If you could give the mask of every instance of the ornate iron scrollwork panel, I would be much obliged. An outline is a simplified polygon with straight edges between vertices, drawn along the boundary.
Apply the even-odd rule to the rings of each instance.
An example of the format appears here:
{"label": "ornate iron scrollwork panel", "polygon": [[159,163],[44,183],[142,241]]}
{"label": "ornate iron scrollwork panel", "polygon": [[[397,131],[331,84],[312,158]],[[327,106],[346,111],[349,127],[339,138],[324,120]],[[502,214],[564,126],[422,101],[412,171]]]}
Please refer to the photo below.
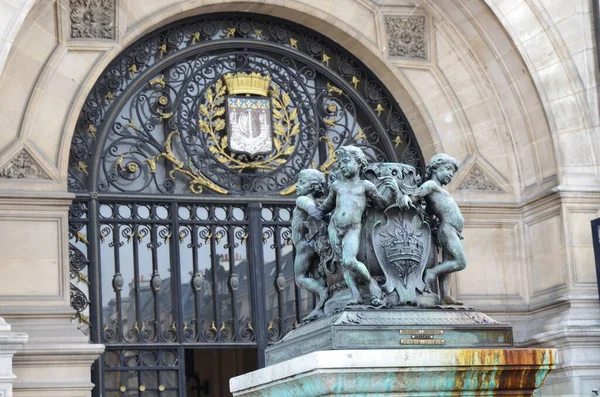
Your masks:
{"label": "ornate iron scrollwork panel", "polygon": [[[330,41],[294,24],[271,18],[239,14],[182,21],[155,33],[133,45],[107,68],[87,99],[78,122],[71,149],[69,186],[72,191],[187,194],[191,193],[240,194],[280,194],[292,185],[299,170],[315,165],[327,170],[333,161],[333,151],[341,145],[352,143],[361,147],[373,161],[399,160],[422,169],[423,160],[409,125],[400,109],[380,82],[354,57]],[[234,93],[224,77],[251,73],[269,78],[262,97],[271,101],[274,140],[270,152],[253,155],[232,150],[228,140],[225,98]]]}

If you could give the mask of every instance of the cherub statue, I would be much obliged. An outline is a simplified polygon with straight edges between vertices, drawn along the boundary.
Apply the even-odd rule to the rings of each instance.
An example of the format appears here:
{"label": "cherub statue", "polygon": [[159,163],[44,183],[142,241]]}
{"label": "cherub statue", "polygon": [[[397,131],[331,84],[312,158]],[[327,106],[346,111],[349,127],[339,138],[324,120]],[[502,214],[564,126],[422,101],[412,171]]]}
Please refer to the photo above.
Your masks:
{"label": "cherub statue", "polygon": [[437,243],[442,252],[442,262],[431,268],[426,270],[424,274],[424,284],[431,285],[438,277],[440,286],[440,296],[443,304],[462,305],[462,303],[454,298],[449,294],[449,274],[462,270],[466,267],[466,257],[461,243],[464,220],[459,208],[450,193],[442,187],[449,184],[458,168],[458,164],[456,160],[447,154],[441,153],[433,156],[426,168],[425,181],[413,196],[418,197],[424,197],[427,204],[427,209],[432,212],[439,221],[436,234]]}
{"label": "cherub statue", "polygon": [[[299,195],[296,201],[296,207],[293,212],[292,223],[292,241],[296,249],[296,254],[294,262],[294,271],[296,284],[301,288],[313,293],[317,296],[317,302],[314,310],[302,321],[311,321],[324,315],[323,306],[328,297],[328,290],[324,278],[317,276],[320,257],[313,243],[315,235],[311,235],[314,228],[306,223],[323,221],[308,218],[308,213],[314,212],[318,205],[316,199],[325,193],[325,175],[320,171],[313,169],[306,169],[299,172],[296,186],[296,190]],[[311,273],[316,277],[310,277]]]}
{"label": "cherub statue", "polygon": [[[382,209],[386,207],[386,202],[373,183],[360,178],[360,173],[367,165],[367,159],[360,148],[353,146],[342,146],[336,151],[337,165],[341,178],[331,184],[329,195],[319,207],[309,211],[309,215],[320,219],[325,214],[333,211],[328,227],[329,240],[335,255],[339,259],[344,271],[344,278],[351,292],[352,296],[347,305],[363,303],[357,284],[363,283],[368,285],[372,306],[380,306],[384,304],[382,291],[378,284],[371,276],[365,264],[356,259],[359,249],[363,215],[369,202]],[[398,185],[392,177],[383,177],[384,184],[392,190],[393,201],[398,197]]]}

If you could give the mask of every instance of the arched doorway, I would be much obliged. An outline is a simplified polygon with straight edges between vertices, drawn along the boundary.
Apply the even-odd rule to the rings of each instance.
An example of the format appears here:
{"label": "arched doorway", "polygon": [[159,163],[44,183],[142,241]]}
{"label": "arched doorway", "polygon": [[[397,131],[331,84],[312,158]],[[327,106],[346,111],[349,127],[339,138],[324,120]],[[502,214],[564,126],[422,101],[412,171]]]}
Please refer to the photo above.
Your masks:
{"label": "arched doorway", "polygon": [[[97,396],[184,396],[187,383],[206,391],[207,359],[239,364],[236,369],[242,373],[264,365],[264,349],[284,336],[312,307],[312,298],[296,288],[293,278],[290,222],[295,199],[290,197],[297,172],[312,166],[327,172],[334,162],[334,150],[345,143],[361,146],[371,161],[399,161],[424,169],[423,157],[404,114],[381,83],[359,60],[330,40],[306,28],[277,18],[242,13],[206,15],[180,21],[151,33],[128,48],[104,71],[84,103],[70,149],[69,190],[77,195],[70,212],[71,301],[83,329],[93,341],[106,344],[106,352],[95,365],[94,376]],[[212,376],[213,391],[236,373],[221,373]]]}

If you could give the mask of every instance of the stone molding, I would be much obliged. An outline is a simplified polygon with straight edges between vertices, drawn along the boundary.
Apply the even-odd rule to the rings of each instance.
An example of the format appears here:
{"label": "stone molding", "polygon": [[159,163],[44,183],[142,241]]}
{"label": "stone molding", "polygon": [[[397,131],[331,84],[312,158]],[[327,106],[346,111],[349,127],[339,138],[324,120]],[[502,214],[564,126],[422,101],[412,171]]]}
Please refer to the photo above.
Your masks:
{"label": "stone molding", "polygon": [[387,15],[384,18],[387,38],[389,55],[392,56],[406,58],[412,58],[428,60],[428,52],[426,34],[426,16],[409,16]]}
{"label": "stone molding", "polygon": [[492,192],[505,192],[495,181],[491,179],[483,169],[476,163],[470,170],[468,175],[461,182],[457,190],[476,190]]}
{"label": "stone molding", "polygon": [[0,171],[0,178],[13,179],[51,179],[43,169],[25,149],[23,149],[14,157],[8,163],[4,165]]}
{"label": "stone molding", "polygon": [[70,39],[109,39],[114,40],[116,37],[116,0],[69,0]]}

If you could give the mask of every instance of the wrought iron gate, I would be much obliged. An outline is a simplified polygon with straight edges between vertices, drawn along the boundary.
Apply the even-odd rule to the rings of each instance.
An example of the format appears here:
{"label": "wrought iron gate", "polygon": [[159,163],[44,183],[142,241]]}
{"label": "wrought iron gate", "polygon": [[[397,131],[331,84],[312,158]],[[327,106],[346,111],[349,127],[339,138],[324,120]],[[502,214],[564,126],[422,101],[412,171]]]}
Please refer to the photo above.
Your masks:
{"label": "wrought iron gate", "polygon": [[[289,198],[297,172],[312,166],[328,172],[335,159],[334,149],[349,143],[361,147],[371,161],[402,161],[422,170],[424,165],[420,149],[400,108],[373,74],[348,52],[315,32],[283,20],[252,14],[227,14],[196,17],[167,26],[132,45],[106,68],[85,102],[72,141],[69,172],[69,189],[78,195],[70,210],[71,301],[82,330],[89,333],[92,341],[106,344],[106,352],[94,368],[95,393],[105,396],[184,396],[184,348],[256,346],[261,366],[267,344],[277,341],[309,311],[313,299],[296,288],[293,281],[293,252],[290,227],[294,198]],[[271,107],[273,134],[271,152],[253,154],[237,152],[231,149],[226,101],[232,94],[249,88]]]}

